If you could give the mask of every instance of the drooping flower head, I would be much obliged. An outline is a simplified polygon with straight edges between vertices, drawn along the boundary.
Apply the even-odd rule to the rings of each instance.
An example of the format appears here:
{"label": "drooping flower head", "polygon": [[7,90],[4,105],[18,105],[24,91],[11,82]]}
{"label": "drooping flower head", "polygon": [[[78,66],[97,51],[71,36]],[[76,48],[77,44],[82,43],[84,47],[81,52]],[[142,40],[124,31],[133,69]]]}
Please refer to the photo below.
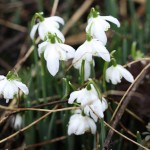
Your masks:
{"label": "drooping flower head", "polygon": [[12,116],[12,117],[10,121],[12,122],[10,122],[13,129],[14,128],[15,130],[19,130],[21,128],[23,121],[23,120],[20,114],[19,114]]}
{"label": "drooping flower head", "polygon": [[94,61],[92,57],[95,56],[100,57],[106,61],[110,61],[110,55],[108,51],[104,45],[99,40],[95,39],[90,39],[89,41],[87,40],[76,50],[74,59],[73,60],[73,66],[81,72],[82,61],[84,60],[85,61],[84,66],[84,71],[85,73],[84,80],[87,80],[89,78],[91,71],[91,65],[92,63],[94,67]]}
{"label": "drooping flower head", "polygon": [[103,97],[100,99],[96,89],[95,88],[91,83],[90,85],[89,85],[85,88],[82,89],[78,91],[75,91],[71,93],[69,98],[68,103],[71,104],[76,101],[76,102],[81,104],[81,108],[82,107],[84,112],[87,116],[91,116],[96,122],[99,116],[99,118],[102,118],[104,117],[104,112],[107,108],[108,107],[107,102]]}
{"label": "drooping flower head", "polygon": [[46,35],[47,35],[48,31],[49,32],[52,34],[57,34],[57,35],[64,43],[65,39],[63,35],[60,31],[59,29],[60,27],[59,23],[60,24],[64,25],[64,21],[61,17],[55,16],[53,16],[45,18],[41,15],[44,13],[36,13],[34,17],[33,16],[33,21],[35,24],[35,20],[39,19],[38,20],[39,22],[37,24],[33,25],[32,29],[30,33],[31,40],[32,39],[34,39],[36,31],[38,30],[39,35],[42,40],[44,40]]}
{"label": "drooping flower head", "polygon": [[55,76],[59,69],[59,60],[67,61],[69,59],[74,58],[75,50],[75,49],[68,45],[61,43],[62,42],[56,34],[54,35],[50,34],[48,39],[46,40],[48,41],[42,42],[42,43],[38,45],[38,53],[40,57],[43,52],[44,52],[44,57],[47,63],[47,66],[48,70],[52,76]]}
{"label": "drooping flower head", "polygon": [[133,81],[134,83],[134,79],[131,73],[126,69],[122,66],[117,64],[118,65],[113,66],[115,65],[113,65],[106,70],[106,80],[107,82],[111,81],[112,83],[112,84],[116,85],[116,84],[121,82],[121,78],[124,77],[127,81],[132,83]]}
{"label": "drooping flower head", "polygon": [[25,95],[26,93],[26,96],[29,92],[29,91],[26,85],[21,82],[20,79],[14,72],[10,71],[10,73],[9,71],[6,77],[2,75],[0,75],[0,95],[3,95],[4,99],[5,97],[7,104],[11,98],[12,100],[14,96],[14,95],[18,93],[20,89]]}
{"label": "drooping flower head", "polygon": [[96,132],[96,125],[94,121],[89,117],[88,116],[84,116],[80,113],[72,115],[69,121],[68,130],[68,135],[74,134],[79,135],[83,134],[87,131],[91,131],[92,134],[95,134]]}
{"label": "drooping flower head", "polygon": [[88,23],[86,28],[86,32],[90,34],[93,38],[99,39],[99,41],[101,41],[105,46],[107,42],[107,38],[105,32],[106,31],[110,28],[110,24],[106,21],[109,21],[115,24],[119,27],[120,27],[120,25],[119,21],[115,18],[111,16],[100,16],[99,13],[100,12],[98,12],[93,8],[92,8],[89,16]]}

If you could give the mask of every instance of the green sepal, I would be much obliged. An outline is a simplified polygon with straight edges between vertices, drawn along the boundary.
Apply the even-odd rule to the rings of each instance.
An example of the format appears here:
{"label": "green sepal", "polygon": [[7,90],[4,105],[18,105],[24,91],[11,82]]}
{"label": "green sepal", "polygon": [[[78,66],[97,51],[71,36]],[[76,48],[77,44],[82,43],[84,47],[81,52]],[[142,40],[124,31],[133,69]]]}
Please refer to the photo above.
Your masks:
{"label": "green sepal", "polygon": [[14,80],[16,80],[21,81],[21,77],[20,79],[17,73],[13,71],[9,71],[7,75],[6,76],[7,80],[11,80],[9,81]]}

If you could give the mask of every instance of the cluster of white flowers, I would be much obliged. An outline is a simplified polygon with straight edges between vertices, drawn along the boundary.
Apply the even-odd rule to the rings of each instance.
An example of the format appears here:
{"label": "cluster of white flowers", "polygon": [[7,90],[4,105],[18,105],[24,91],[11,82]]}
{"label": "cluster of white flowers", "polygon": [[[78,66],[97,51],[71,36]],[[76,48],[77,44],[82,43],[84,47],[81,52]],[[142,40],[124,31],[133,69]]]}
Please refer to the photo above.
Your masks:
{"label": "cluster of white flowers", "polygon": [[[128,71],[120,65],[116,64],[116,62],[115,58],[111,58],[110,54],[106,47],[105,46],[107,42],[107,37],[105,31],[106,31],[110,28],[110,24],[106,21],[109,21],[117,25],[117,27],[121,27],[119,21],[115,18],[111,16],[100,16],[98,12],[93,8],[90,13],[86,29],[87,38],[85,42],[76,50],[75,55],[73,61],[73,65],[77,70],[78,68],[81,75],[82,71],[82,67],[84,67],[84,79],[85,81],[89,79],[91,72],[91,65],[95,66],[95,63],[93,57],[94,56],[100,57],[104,60],[108,62],[112,61],[113,65],[109,68],[106,71],[106,80],[108,83],[110,79],[114,85],[121,82],[121,78],[124,77],[127,81],[132,82],[134,81],[133,77],[129,71]],[[100,98],[95,88],[91,83],[90,85],[90,89],[87,87],[79,91],[74,91],[76,92],[71,93],[68,103],[71,104],[76,100],[76,102],[81,104],[81,109],[80,113],[76,114],[76,113],[70,118],[68,130],[68,134],[75,134],[77,135],[85,133],[85,131],[89,130],[94,134],[96,131],[96,127],[95,122],[97,122],[98,118],[103,118],[104,116],[103,112],[107,109],[108,105],[107,106],[107,101],[102,97]]]}
{"label": "cluster of white flowers", "polygon": [[75,49],[68,45],[64,44],[65,40],[64,36],[59,29],[60,27],[59,23],[60,24],[64,25],[64,20],[60,17],[56,16],[52,16],[47,18],[43,18],[42,14],[37,12],[35,16],[39,19],[40,22],[33,26],[33,27],[30,34],[30,36],[33,40],[36,32],[38,28],[39,37],[45,42],[43,42],[38,45],[38,53],[40,57],[42,53],[44,53],[44,57],[47,63],[47,66],[48,70],[52,76],[55,76],[57,73],[59,69],[59,60],[67,61],[69,59],[74,58],[75,50]]}
{"label": "cluster of white flowers", "polygon": [[[106,81],[108,82],[111,80],[113,84],[117,84],[117,83],[121,82],[121,78],[124,77],[128,82],[133,82],[133,77],[130,72],[125,69],[120,65],[117,64],[115,59],[109,52],[106,47],[107,39],[106,32],[110,27],[108,21],[113,23],[119,27],[120,27],[119,21],[115,18],[111,16],[100,16],[98,12],[92,7],[88,20],[86,30],[86,40],[75,52],[75,49],[68,45],[64,44],[65,40],[63,35],[60,30],[60,24],[64,25],[64,20],[58,16],[54,16],[46,18],[44,18],[42,13],[36,13],[34,17],[34,23],[37,18],[39,21],[39,23],[35,24],[32,29],[30,35],[33,40],[38,29],[39,36],[43,42],[38,45],[38,53],[40,58],[42,53],[46,61],[48,70],[52,76],[55,76],[59,70],[59,61],[66,61],[70,59],[73,59],[72,63],[75,68],[78,69],[80,74],[84,81],[88,80],[91,74],[91,64],[94,68],[95,63],[93,58],[96,56],[101,58],[105,61],[114,63],[111,67],[106,70]],[[102,97],[98,93],[97,89],[94,85],[90,83],[87,87],[79,91],[75,91],[71,93],[68,103],[72,105],[75,101],[81,105],[81,109],[75,113],[70,119],[68,129],[68,133],[69,135],[73,133],[77,135],[85,133],[85,131],[90,130],[94,134],[96,131],[96,126],[95,122],[97,122],[98,118],[104,118],[104,112],[107,108],[107,101]]]}
{"label": "cluster of white flowers", "polygon": [[103,118],[104,116],[104,112],[107,108],[108,107],[107,102],[104,97],[99,98],[99,96],[93,84],[90,84],[81,90],[72,92],[68,101],[69,104],[73,104],[74,101],[81,104],[81,110],[76,112],[73,116],[71,116],[69,123],[68,132],[69,136],[71,134],[77,134],[75,135],[84,134],[85,131],[89,131],[90,130],[94,135],[96,131],[96,127],[95,122],[97,122],[98,118]]}

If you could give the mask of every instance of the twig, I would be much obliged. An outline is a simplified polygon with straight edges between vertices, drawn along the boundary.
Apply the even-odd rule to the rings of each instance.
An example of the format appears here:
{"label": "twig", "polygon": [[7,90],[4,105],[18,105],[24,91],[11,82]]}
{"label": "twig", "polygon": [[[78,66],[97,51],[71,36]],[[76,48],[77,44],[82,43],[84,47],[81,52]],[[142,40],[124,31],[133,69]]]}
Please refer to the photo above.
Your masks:
{"label": "twig", "polygon": [[125,67],[129,66],[138,62],[145,61],[150,61],[150,57],[145,57],[147,58],[142,58],[128,63],[123,66]]}
{"label": "twig", "polygon": [[8,111],[18,111],[16,112],[25,111],[34,111],[47,112],[56,112],[70,110],[79,109],[79,107],[70,107],[58,109],[53,110],[45,109],[31,108],[13,108],[0,105],[0,108]]}
{"label": "twig", "polygon": [[0,57],[0,65],[6,69],[7,71],[11,70],[12,67],[6,62],[2,59]]}
{"label": "twig", "polygon": [[21,32],[27,32],[27,28],[17,24],[11,23],[13,22],[6,21],[2,19],[0,19],[0,24],[8,27]]}
{"label": "twig", "polygon": [[84,13],[91,5],[94,1],[95,0],[86,0],[74,14],[71,18],[67,23],[63,29],[62,31],[64,35],[69,31],[69,30],[77,21]]}
{"label": "twig", "polygon": [[[121,136],[127,140],[142,148],[146,150],[150,150],[149,149],[142,145],[129,138],[116,130],[114,128],[104,121],[104,123],[106,126],[110,128],[110,130],[112,130],[117,133],[117,134]],[[104,146],[104,149],[106,149],[108,148]],[[107,144],[107,146],[108,146],[108,145]]]}
{"label": "twig", "polygon": [[56,12],[58,6],[59,0],[54,0],[53,8],[52,9],[51,16],[54,16]]}
{"label": "twig", "polygon": [[[21,129],[13,134],[1,140],[0,139],[0,143],[2,143],[16,136],[21,132],[23,132],[31,127],[36,124],[40,121],[46,117],[50,114],[52,113],[50,112],[47,113],[33,122],[25,127]],[[57,107],[56,105],[53,109],[57,108]]]}
{"label": "twig", "polygon": [[1,53],[7,49],[8,48],[12,47],[12,45],[13,45],[19,41],[24,38],[25,34],[26,33],[21,33],[17,34],[14,38],[13,36],[13,39],[7,40],[7,42],[5,42],[5,43],[1,45],[0,49],[0,53]]}
{"label": "twig", "polygon": [[62,137],[55,138],[51,140],[49,140],[35,144],[29,145],[26,146],[25,149],[33,148],[45,145],[52,143],[53,143],[63,140],[67,138],[67,136],[60,136]]}
{"label": "twig", "polygon": [[[18,72],[20,70],[21,66],[27,59],[31,54],[34,49],[34,48],[33,44],[29,49],[25,55],[14,67],[14,69]],[[35,42],[37,44],[40,40],[40,38],[38,37]]]}
{"label": "twig", "polygon": [[[140,82],[145,76],[147,72],[149,67],[150,67],[150,63],[146,66],[145,67],[136,78],[134,82],[134,83],[131,84],[131,85],[126,92],[119,103],[118,106],[115,111],[113,115],[111,120],[113,120],[114,116],[115,117],[114,121],[113,121],[111,126],[114,128],[116,127],[124,112],[126,107],[128,104],[130,100],[130,96],[131,97],[133,92],[136,90],[140,83]],[[110,129],[108,133],[107,137],[105,141],[104,147],[108,147],[108,146],[113,135],[114,131]],[[119,108],[120,106],[120,110]]]}
{"label": "twig", "polygon": [[[121,126],[123,130],[133,137],[136,138],[137,136],[125,127],[121,121],[119,121],[119,125]],[[109,108],[111,112],[112,114],[113,112],[113,110],[109,104]]]}

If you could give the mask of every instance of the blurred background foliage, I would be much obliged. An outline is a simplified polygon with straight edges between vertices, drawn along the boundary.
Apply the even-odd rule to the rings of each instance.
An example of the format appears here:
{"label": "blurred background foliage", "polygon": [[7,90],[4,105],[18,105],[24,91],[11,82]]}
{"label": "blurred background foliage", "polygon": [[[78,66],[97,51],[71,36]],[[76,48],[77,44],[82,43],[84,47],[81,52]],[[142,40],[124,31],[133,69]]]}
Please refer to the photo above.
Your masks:
{"label": "blurred background foliage", "polygon": [[[97,7],[100,11],[100,15],[111,15],[118,18],[121,23],[121,27],[118,28],[111,24],[112,28],[107,32],[108,40],[106,47],[107,47],[109,51],[116,50],[115,56],[117,59],[118,63],[123,64],[145,57],[149,57],[150,51],[150,0],[91,0],[91,6],[86,8],[86,10],[72,26],[66,31],[62,26],[62,30],[66,33],[66,43],[71,45],[76,48],[85,41],[85,31],[87,16],[91,7]],[[32,44],[32,42],[29,35],[31,27],[30,22],[35,12],[44,12],[44,16],[48,17],[51,13],[54,1],[55,0],[0,0],[0,57],[0,74],[6,75],[9,70],[13,69],[16,63],[23,59]],[[20,132],[16,137],[1,144],[0,145],[0,149],[21,149],[18,147],[23,147],[23,149],[43,149],[52,150],[56,149],[67,150],[81,150],[102,149],[103,143],[107,134],[108,128],[106,128],[102,120],[97,123],[98,131],[96,135],[94,136],[89,133],[87,133],[81,136],[67,136],[67,126],[71,111],[63,111],[61,112],[53,113],[35,125],[24,132]],[[36,46],[30,57],[25,62],[18,73],[23,82],[27,84],[30,90],[30,95],[21,98],[20,107],[35,107],[49,109],[53,109],[53,107],[61,108],[70,107],[67,103],[68,94],[73,90],[70,88],[65,88],[69,81],[74,84],[76,88],[80,87],[78,80],[78,71],[72,68],[68,71],[63,71],[68,69],[71,62],[64,64],[62,61],[60,70],[55,78],[50,75],[46,68],[44,59],[39,60],[37,53],[37,48]],[[148,145],[148,141],[142,141],[139,137],[143,139],[146,137],[142,134],[146,129],[146,124],[148,123],[150,114],[150,92],[149,94],[150,80],[149,75],[147,75],[139,86],[128,107],[132,113],[137,115],[132,115],[126,111],[117,129],[121,132],[134,140]],[[122,96],[122,92],[126,91],[129,85],[126,81],[116,87],[112,87],[111,85],[107,84],[107,90],[112,88],[119,92],[108,91],[106,92],[101,80],[103,69],[103,61],[97,58],[96,57],[95,75],[97,83],[104,93],[108,100],[109,104],[109,108],[106,112],[105,119],[108,123],[117,105],[116,104]],[[80,15],[80,7],[90,0],[61,0],[59,2],[56,14],[64,19],[67,25],[71,17],[79,10]],[[115,134],[110,145],[110,149],[112,148],[116,150],[137,149],[135,145],[123,139],[119,136]],[[24,121],[23,126],[25,126],[31,123],[43,115],[43,112],[25,111],[21,113]],[[9,125],[9,118],[8,120],[0,124],[1,131],[0,140],[15,132]],[[146,62],[138,62],[128,68],[135,77],[137,76],[146,64]],[[6,112],[2,111],[1,117]],[[5,104],[1,99],[1,104]],[[136,135],[137,131],[141,132],[139,133]],[[61,79],[65,77],[66,79]]]}

